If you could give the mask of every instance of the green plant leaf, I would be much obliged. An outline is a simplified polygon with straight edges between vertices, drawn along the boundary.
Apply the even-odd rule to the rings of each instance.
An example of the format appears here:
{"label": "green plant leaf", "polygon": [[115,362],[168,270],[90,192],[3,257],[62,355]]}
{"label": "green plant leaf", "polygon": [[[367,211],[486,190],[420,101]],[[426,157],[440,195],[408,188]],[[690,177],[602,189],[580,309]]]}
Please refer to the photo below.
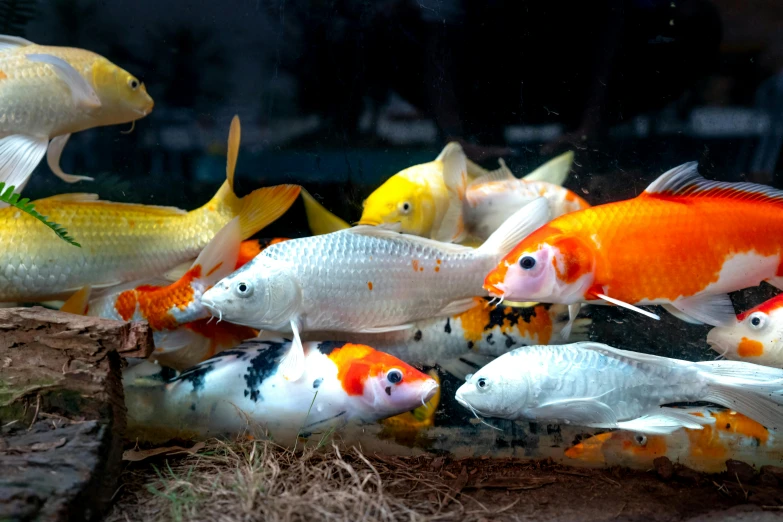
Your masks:
{"label": "green plant leaf", "polygon": [[0,202],[3,202],[26,213],[35,218],[54,231],[55,234],[65,241],[74,246],[81,248],[81,245],[73,239],[62,225],[49,221],[47,217],[42,215],[34,209],[34,204],[27,198],[20,199],[20,194],[14,192],[15,186],[6,187],[4,182],[0,182]]}

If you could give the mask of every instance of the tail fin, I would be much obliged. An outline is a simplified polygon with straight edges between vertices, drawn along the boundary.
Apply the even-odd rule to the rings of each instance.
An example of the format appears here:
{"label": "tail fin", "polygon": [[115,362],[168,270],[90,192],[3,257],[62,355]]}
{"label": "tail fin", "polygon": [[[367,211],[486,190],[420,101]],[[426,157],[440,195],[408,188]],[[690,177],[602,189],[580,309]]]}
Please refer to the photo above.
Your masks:
{"label": "tail fin", "polygon": [[709,361],[696,363],[708,381],[708,389],[704,400],[727,407],[755,420],[767,428],[777,430],[783,428],[783,370],[737,361]]}
{"label": "tail fin", "polygon": [[202,209],[226,214],[232,217],[240,217],[241,232],[243,239],[251,236],[274,221],[287,211],[299,194],[301,186],[288,184],[258,189],[241,198],[237,197],[233,189],[233,184],[241,133],[239,118],[235,116],[232,120],[229,134],[226,173],[227,179],[212,199]]}
{"label": "tail fin", "polygon": [[60,311],[78,315],[86,315],[89,308],[89,302],[92,291],[91,285],[86,285],[75,293],[64,303],[60,309]]}
{"label": "tail fin", "polygon": [[320,235],[334,232],[345,229],[350,228],[349,224],[334,214],[329,211],[314,198],[310,195],[308,191],[302,188],[300,192],[302,197],[305,209],[308,225],[313,235]]}
{"label": "tail fin", "polygon": [[465,196],[468,181],[467,166],[467,158],[461,146],[456,142],[450,142],[443,150],[436,160],[443,163],[443,180],[448,192],[449,197],[448,206],[438,227],[433,233],[432,239],[445,242],[459,242],[464,238],[466,233],[464,219],[463,203]]}
{"label": "tail fin", "polygon": [[568,177],[570,172],[574,157],[573,151],[568,151],[554,158],[522,178],[526,181],[543,181],[557,185],[562,186]]}
{"label": "tail fin", "polygon": [[545,224],[550,220],[550,212],[547,200],[543,197],[539,197],[513,214],[477,249],[485,254],[489,254],[502,257],[513,249],[524,238]]}

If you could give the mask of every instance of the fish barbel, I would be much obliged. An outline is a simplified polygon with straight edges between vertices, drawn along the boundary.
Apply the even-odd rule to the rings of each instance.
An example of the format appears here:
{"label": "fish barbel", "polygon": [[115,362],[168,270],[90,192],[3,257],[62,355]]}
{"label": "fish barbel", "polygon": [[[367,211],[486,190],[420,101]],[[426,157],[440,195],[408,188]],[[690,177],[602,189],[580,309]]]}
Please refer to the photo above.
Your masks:
{"label": "fish barbel", "polygon": [[195,366],[162,384],[151,385],[143,379],[136,387],[132,378],[124,379],[130,422],[150,426],[164,425],[169,429],[198,432],[205,436],[217,436],[240,433],[255,426],[267,429],[277,438],[283,433],[295,435],[323,431],[331,427],[339,427],[350,421],[372,422],[408,411],[427,402],[436,393],[438,386],[434,379],[399,360],[365,345],[329,342],[319,343],[305,343],[305,369],[301,378],[293,382],[281,376],[280,363],[292,344],[283,340],[271,341],[249,340],[235,349],[223,352]]}
{"label": "fish barbel", "polygon": [[248,237],[272,222],[285,212],[297,197],[300,188],[296,185],[283,185],[259,189],[240,199],[233,192],[233,175],[239,143],[239,120],[234,119],[230,133],[227,180],[213,198],[201,208],[188,212],[176,208],[97,201],[96,196],[87,194],[66,194],[38,200],[35,204],[38,211],[64,226],[79,239],[83,248],[77,248],[58,240],[34,218],[11,207],[0,209],[0,242],[8,246],[0,256],[0,301],[37,301],[67,298],[87,285],[97,288],[158,276],[182,262],[195,258],[221,228],[238,215],[242,237]]}
{"label": "fish barbel", "polygon": [[543,422],[558,422],[596,428],[616,428],[645,433],[670,433],[682,427],[699,430],[704,423],[713,423],[715,419],[691,415],[681,409],[665,406],[676,403],[704,401],[731,408],[772,429],[783,427],[783,370],[734,361],[713,361],[696,363],[617,349],[603,344],[585,342],[558,346],[540,346],[520,348],[499,357],[475,373],[456,392],[457,401],[478,415]]}
{"label": "fish barbel", "polygon": [[[204,294],[202,302],[218,318],[255,328],[294,333],[294,347],[301,346],[299,331],[325,331],[371,333],[411,328],[413,321],[463,312],[474,306],[473,296],[485,294],[481,287],[482,274],[489,270],[512,244],[548,220],[548,209],[542,197],[513,216],[478,249],[444,243],[370,226],[357,227],[329,234],[291,240],[271,246],[242,268],[219,282]],[[292,350],[290,366],[286,366],[286,374],[295,379],[301,369],[301,350]]]}
{"label": "fish barbel", "polygon": [[94,127],[130,122],[144,117],[151,112],[154,104],[143,83],[102,56],[84,49],[38,45],[18,37],[0,35],[0,181],[21,189],[45,153],[52,172],[68,183],[91,178],[66,174],[59,168],[59,160],[70,134]]}

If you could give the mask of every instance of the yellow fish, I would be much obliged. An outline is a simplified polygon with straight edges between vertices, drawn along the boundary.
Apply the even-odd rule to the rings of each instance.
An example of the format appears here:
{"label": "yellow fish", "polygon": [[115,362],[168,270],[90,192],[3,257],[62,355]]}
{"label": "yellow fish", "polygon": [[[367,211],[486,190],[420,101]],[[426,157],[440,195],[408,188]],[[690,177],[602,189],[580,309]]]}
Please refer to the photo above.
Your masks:
{"label": "yellow fish", "polygon": [[[489,172],[468,160],[461,146],[451,141],[434,161],[408,168],[394,175],[377,189],[365,201],[359,225],[387,225],[398,227],[401,232],[448,242],[461,242],[467,238],[468,227],[464,224],[468,186],[482,179],[493,179],[508,172],[503,163],[498,171]],[[562,185],[570,170],[574,154],[569,152],[552,160],[524,178],[525,181],[545,181],[554,185]]]}
{"label": "yellow fish", "polygon": [[59,167],[60,156],[71,133],[94,127],[130,122],[142,118],[151,112],[154,104],[145,87],[138,79],[100,55],[83,49],[38,45],[18,37],[0,35],[0,181],[20,189],[46,153],[50,169],[64,181],[73,182],[91,178],[66,174]]}
{"label": "yellow fish", "polygon": [[4,245],[0,258],[0,301],[37,301],[65,298],[87,285],[98,288],[156,276],[198,255],[221,228],[238,216],[243,239],[250,236],[280,217],[296,199],[301,188],[297,185],[283,185],[259,189],[240,199],[233,192],[233,177],[240,140],[240,121],[234,117],[229,136],[227,167],[227,180],[208,204],[189,212],[174,208],[98,201],[95,194],[67,194],[38,200],[35,204],[38,211],[66,227],[82,243],[82,248],[76,248],[56,238],[34,218],[11,207],[0,209],[0,244]]}

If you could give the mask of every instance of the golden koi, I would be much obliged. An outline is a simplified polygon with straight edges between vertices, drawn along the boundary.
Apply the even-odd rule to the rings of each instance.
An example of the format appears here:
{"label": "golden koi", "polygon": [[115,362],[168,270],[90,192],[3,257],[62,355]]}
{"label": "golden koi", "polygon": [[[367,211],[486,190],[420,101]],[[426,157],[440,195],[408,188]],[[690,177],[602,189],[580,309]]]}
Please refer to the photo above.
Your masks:
{"label": "golden koi", "polygon": [[0,35],[0,145],[0,181],[16,187],[20,190],[45,153],[50,170],[67,183],[93,178],[65,174],[59,166],[60,156],[71,134],[93,127],[131,122],[144,117],[151,112],[154,104],[145,87],[138,79],[100,55],[83,49],[38,45],[18,37]]}

